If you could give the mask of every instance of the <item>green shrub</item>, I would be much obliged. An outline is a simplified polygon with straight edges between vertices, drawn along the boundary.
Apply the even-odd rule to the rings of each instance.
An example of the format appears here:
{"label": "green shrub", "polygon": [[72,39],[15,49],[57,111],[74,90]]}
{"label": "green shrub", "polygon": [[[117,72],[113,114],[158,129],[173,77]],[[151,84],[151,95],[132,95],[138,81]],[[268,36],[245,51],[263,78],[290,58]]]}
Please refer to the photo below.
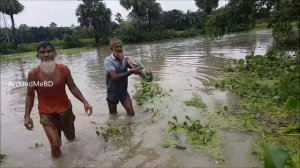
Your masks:
{"label": "green shrub", "polygon": [[74,48],[83,46],[81,42],[80,42],[76,36],[70,35],[66,35],[63,40],[63,47],[64,49],[69,48]]}

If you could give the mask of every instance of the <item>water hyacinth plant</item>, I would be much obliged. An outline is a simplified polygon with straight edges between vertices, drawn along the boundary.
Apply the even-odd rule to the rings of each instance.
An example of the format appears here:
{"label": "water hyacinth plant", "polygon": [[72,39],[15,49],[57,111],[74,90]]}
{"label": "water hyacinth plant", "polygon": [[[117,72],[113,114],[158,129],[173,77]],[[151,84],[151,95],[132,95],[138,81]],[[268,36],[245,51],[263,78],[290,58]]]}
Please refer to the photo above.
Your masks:
{"label": "water hyacinth plant", "polygon": [[199,108],[205,109],[207,108],[206,104],[202,101],[200,97],[197,97],[195,96],[189,100],[184,102],[186,106],[193,106]]}
{"label": "water hyacinth plant", "polygon": [[153,99],[157,97],[161,97],[165,95],[165,94],[161,88],[160,89],[159,85],[152,82],[142,82],[138,84],[135,84],[136,94],[134,95],[134,99],[135,99],[138,105],[142,105],[145,102]]}

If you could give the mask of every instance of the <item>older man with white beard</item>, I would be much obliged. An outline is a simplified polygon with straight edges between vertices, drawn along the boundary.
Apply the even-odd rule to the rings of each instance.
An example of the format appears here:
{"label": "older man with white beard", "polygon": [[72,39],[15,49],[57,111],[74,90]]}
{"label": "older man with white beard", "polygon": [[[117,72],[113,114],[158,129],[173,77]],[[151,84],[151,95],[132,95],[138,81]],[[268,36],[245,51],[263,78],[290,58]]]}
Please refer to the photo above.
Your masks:
{"label": "older man with white beard", "polygon": [[34,82],[35,83],[42,83],[50,81],[54,84],[50,86],[44,85],[28,85],[27,90],[25,109],[24,122],[25,127],[29,130],[33,130],[33,122],[30,116],[31,111],[34,104],[35,92],[36,90],[38,97],[38,107],[40,118],[40,122],[42,125],[50,143],[51,149],[51,153],[54,158],[60,157],[62,153],[60,149],[61,145],[61,131],[63,131],[65,136],[68,140],[75,140],[75,128],[74,126],[75,116],[72,111],[72,105],[66,93],[65,86],[66,84],[74,96],[84,104],[84,109],[89,117],[92,113],[92,108],[73,81],[69,68],[66,65],[55,63],[56,52],[54,46],[48,42],[41,42],[37,48],[37,57],[41,60],[40,65],[30,70],[28,76],[28,83]]}

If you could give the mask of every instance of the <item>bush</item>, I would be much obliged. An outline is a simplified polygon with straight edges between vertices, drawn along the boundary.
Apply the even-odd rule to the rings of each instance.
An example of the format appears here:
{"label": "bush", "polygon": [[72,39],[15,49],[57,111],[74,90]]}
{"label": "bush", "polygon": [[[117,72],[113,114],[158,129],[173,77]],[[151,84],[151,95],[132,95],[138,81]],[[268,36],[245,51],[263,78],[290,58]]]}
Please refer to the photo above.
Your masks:
{"label": "bush", "polygon": [[125,42],[137,42],[138,38],[138,35],[135,29],[133,24],[130,22],[122,22],[118,28],[116,29],[114,34],[116,35]]}
{"label": "bush", "polygon": [[80,42],[76,36],[72,35],[66,35],[63,40],[63,47],[64,49],[69,48],[74,48],[83,46],[81,42]]}

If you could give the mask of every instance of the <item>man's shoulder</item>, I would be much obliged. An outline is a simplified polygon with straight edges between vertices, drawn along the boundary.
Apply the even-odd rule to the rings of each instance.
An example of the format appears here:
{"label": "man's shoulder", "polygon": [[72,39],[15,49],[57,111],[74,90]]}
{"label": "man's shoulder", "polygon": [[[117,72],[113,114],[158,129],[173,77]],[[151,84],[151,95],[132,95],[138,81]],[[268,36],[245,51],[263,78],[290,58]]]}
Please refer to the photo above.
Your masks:
{"label": "man's shoulder", "polygon": [[69,68],[67,65],[59,63],[56,63],[57,67],[60,69],[68,70]]}
{"label": "man's shoulder", "polygon": [[33,74],[39,71],[40,71],[40,66],[38,66],[40,65],[36,66],[31,69],[30,69],[28,73],[31,74]]}
{"label": "man's shoulder", "polygon": [[105,64],[114,64],[114,58],[110,55],[106,57],[105,58],[104,60]]}
{"label": "man's shoulder", "polygon": [[105,60],[113,60],[112,55],[109,55],[105,57]]}
{"label": "man's shoulder", "polygon": [[35,78],[36,74],[40,71],[40,67],[38,66],[37,66],[33,67],[33,68],[29,70],[28,75],[28,79],[35,80]]}
{"label": "man's shoulder", "polygon": [[60,67],[63,67],[66,68],[64,67],[68,68],[68,66],[64,64],[60,63],[56,63],[56,65]]}

